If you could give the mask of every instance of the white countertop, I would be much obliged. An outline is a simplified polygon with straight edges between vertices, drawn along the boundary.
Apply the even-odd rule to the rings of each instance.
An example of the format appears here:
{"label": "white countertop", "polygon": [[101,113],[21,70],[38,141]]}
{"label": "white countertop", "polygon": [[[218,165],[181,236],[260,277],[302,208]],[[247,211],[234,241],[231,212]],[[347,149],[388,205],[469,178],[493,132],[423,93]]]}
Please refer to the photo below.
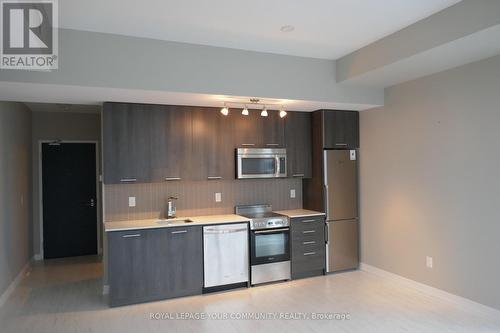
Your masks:
{"label": "white countertop", "polygon": [[177,219],[188,219],[193,221],[193,222],[182,224],[175,224],[157,223],[158,219],[131,220],[123,221],[115,221],[105,222],[104,225],[105,232],[131,230],[176,227],[181,227],[199,225],[222,224],[228,223],[249,222],[250,219],[234,214],[228,214],[224,215],[219,215],[178,217]]}
{"label": "white countertop", "polygon": [[275,213],[276,213],[287,216],[290,218],[308,217],[317,216],[325,216],[325,213],[310,210],[302,209],[292,209],[294,210],[289,210],[275,211]]}

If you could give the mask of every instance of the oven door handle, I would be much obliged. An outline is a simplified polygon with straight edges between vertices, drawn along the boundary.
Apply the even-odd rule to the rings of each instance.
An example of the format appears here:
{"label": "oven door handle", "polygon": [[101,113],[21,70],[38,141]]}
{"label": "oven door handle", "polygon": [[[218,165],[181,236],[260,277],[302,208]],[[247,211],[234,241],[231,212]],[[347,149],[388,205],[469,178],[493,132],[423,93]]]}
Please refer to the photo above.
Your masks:
{"label": "oven door handle", "polygon": [[255,234],[261,234],[277,232],[285,231],[289,231],[289,228],[280,228],[278,229],[262,230],[254,231]]}

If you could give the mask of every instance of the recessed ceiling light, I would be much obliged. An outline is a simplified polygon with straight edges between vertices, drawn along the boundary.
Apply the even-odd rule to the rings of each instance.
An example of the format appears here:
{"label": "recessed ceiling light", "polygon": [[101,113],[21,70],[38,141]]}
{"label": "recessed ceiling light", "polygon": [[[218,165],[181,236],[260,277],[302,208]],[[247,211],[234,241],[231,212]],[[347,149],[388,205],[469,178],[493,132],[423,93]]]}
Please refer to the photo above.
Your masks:
{"label": "recessed ceiling light", "polygon": [[281,33],[282,32],[290,32],[294,31],[295,27],[291,25],[285,25],[280,28]]}

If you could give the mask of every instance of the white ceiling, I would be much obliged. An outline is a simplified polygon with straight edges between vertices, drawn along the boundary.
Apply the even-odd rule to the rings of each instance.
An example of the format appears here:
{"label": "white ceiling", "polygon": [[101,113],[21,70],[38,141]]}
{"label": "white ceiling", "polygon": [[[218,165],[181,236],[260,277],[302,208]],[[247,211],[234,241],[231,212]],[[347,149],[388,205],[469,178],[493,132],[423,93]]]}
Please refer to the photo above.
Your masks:
{"label": "white ceiling", "polygon": [[[262,0],[118,0],[59,0],[60,26],[64,28],[101,32],[182,42],[281,54],[330,59],[336,59],[416,22],[460,1],[457,0]],[[295,31],[287,33],[281,32],[279,28],[285,25],[294,25]]]}

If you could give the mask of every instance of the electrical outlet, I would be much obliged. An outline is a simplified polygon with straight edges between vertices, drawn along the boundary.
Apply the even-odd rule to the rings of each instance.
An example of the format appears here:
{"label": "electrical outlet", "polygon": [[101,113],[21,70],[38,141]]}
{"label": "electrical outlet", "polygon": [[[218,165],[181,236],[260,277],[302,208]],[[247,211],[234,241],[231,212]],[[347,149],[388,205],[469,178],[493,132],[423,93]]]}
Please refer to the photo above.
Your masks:
{"label": "electrical outlet", "polygon": [[136,197],[129,197],[128,199],[128,203],[129,207],[136,207]]}
{"label": "electrical outlet", "polygon": [[220,202],[222,201],[221,197],[221,193],[215,193],[215,202]]}
{"label": "electrical outlet", "polygon": [[295,189],[291,189],[290,192],[290,198],[296,198],[296,191]]}
{"label": "electrical outlet", "polygon": [[428,256],[426,258],[426,264],[427,268],[433,268],[433,258]]}

